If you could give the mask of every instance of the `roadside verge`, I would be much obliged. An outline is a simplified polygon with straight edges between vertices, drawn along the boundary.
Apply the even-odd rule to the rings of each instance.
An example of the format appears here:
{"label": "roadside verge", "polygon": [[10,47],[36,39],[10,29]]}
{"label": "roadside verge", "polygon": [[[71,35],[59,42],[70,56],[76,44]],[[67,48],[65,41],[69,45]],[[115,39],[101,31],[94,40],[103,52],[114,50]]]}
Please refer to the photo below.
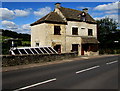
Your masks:
{"label": "roadside verge", "polygon": [[15,70],[24,69],[33,67],[37,67],[47,65],[57,64],[67,62],[73,61],[82,60],[90,59],[103,57],[116,56],[114,55],[100,55],[96,56],[80,56],[73,58],[66,59],[53,61],[49,62],[35,63],[23,65],[12,66],[8,67],[2,67],[2,72],[10,71]]}

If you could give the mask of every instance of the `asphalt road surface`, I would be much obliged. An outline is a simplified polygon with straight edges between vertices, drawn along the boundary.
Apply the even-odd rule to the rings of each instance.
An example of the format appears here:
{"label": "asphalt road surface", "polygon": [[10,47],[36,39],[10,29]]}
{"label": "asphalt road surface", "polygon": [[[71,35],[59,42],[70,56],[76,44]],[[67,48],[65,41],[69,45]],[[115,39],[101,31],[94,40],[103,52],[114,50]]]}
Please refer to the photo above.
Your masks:
{"label": "asphalt road surface", "polygon": [[31,68],[17,70],[5,72],[2,73],[2,78],[3,82],[2,83],[2,87],[3,91],[7,89],[7,90],[16,91],[24,91],[29,90],[29,91],[33,90],[52,89],[118,89],[118,64],[120,59],[119,56],[108,56],[110,57],[95,58],[91,59],[77,60],[69,62],[61,63],[57,64],[47,65],[39,67],[35,67]]}

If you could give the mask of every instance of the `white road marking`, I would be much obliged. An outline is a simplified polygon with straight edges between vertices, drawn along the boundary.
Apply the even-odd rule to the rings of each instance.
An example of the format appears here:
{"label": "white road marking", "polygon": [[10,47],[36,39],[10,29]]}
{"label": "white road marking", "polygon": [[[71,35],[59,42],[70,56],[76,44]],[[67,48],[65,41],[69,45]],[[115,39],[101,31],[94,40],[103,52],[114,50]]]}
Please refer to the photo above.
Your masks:
{"label": "white road marking", "polygon": [[106,63],[107,65],[112,64],[118,62],[117,60],[115,61]]}
{"label": "white road marking", "polygon": [[24,87],[14,90],[14,91],[18,91],[22,90],[33,87],[43,84],[53,81],[57,80],[56,79],[55,77],[54,79],[52,79],[38,83]]}
{"label": "white road marking", "polygon": [[79,71],[76,72],[76,74],[83,72],[94,69],[99,67],[101,66],[95,66],[93,67],[92,67]]}

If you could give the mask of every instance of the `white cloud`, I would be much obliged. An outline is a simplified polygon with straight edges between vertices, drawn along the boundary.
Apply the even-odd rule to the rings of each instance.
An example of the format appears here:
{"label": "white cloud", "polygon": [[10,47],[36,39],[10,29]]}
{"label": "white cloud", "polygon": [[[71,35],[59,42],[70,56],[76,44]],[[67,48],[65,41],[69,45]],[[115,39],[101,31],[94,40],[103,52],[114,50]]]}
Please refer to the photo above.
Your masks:
{"label": "white cloud", "polygon": [[25,24],[18,27],[20,28],[16,30],[16,32],[21,33],[25,33],[30,34],[30,29],[31,31],[30,27],[30,24]]}
{"label": "white cloud", "polygon": [[118,9],[118,4],[120,4],[118,1],[116,2],[107,4],[99,5],[93,9],[97,10],[113,10]]}
{"label": "white cloud", "polygon": [[99,20],[103,18],[108,17],[114,19],[117,23],[118,21],[118,15],[113,14],[111,15],[106,15],[102,17],[96,17],[93,19],[98,20]]}
{"label": "white cloud", "polygon": [[113,19],[118,22],[118,15],[117,15],[111,14],[113,15],[107,15],[105,16]]}
{"label": "white cloud", "polygon": [[4,27],[6,29],[17,29],[18,27],[14,22],[10,21],[7,21],[5,20],[0,23],[2,23],[2,27]]}
{"label": "white cloud", "polygon": [[108,14],[118,13],[118,10],[113,10],[109,11],[104,12]]}
{"label": "white cloud", "polygon": [[92,12],[91,15],[93,16],[97,16],[104,15],[104,13],[102,12]]}
{"label": "white cloud", "polygon": [[24,24],[23,26],[22,24],[22,29],[26,30],[30,30],[30,24]]}
{"label": "white cloud", "polygon": [[30,13],[30,9],[20,10],[18,9],[14,10],[10,10],[7,8],[0,8],[0,13],[1,11],[0,18],[2,20],[10,20],[15,18],[16,17],[24,17],[29,15]]}
{"label": "white cloud", "polygon": [[9,21],[5,20],[1,22],[2,24],[3,29],[7,29],[13,31],[20,33],[26,33],[30,34],[30,24],[18,25],[11,21]]}
{"label": "white cloud", "polygon": [[99,20],[103,18],[106,18],[104,17],[94,17],[95,20]]}
{"label": "white cloud", "polygon": [[14,9],[15,16],[22,17],[27,16],[31,13],[28,11],[22,10],[16,9],[15,11]]}
{"label": "white cloud", "polygon": [[81,9],[82,9],[86,8],[91,9],[91,7],[87,7],[81,6],[76,8]]}
{"label": "white cloud", "polygon": [[0,18],[0,19],[4,19],[2,20],[7,19],[5,20],[9,19],[7,20],[12,19],[14,18],[14,12],[13,11],[6,8],[0,8],[0,13],[1,11]]}
{"label": "white cloud", "polygon": [[51,8],[50,7],[46,7],[44,8],[40,8],[36,11],[34,11],[34,15],[39,16],[40,16],[40,17],[45,15],[51,12]]}
{"label": "white cloud", "polygon": [[27,34],[31,34],[30,30],[27,30],[19,29],[15,32]]}

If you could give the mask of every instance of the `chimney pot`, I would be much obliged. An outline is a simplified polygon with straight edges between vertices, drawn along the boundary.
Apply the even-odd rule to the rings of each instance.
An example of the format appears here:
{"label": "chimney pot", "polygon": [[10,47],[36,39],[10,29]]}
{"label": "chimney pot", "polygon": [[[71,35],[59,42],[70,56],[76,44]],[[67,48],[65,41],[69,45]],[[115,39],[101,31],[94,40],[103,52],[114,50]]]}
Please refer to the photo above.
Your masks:
{"label": "chimney pot", "polygon": [[82,10],[86,13],[88,13],[88,8],[85,8]]}
{"label": "chimney pot", "polygon": [[61,3],[55,3],[55,7],[58,8],[60,8]]}

